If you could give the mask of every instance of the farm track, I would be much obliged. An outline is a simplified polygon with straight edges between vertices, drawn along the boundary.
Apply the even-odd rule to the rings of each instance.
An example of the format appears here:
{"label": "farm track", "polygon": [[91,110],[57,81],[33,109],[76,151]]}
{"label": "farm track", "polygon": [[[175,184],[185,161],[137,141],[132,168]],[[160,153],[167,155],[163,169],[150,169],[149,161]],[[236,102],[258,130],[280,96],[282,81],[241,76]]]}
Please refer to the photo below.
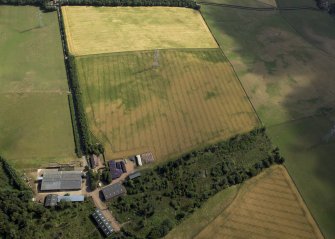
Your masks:
{"label": "farm track", "polygon": [[77,58],[77,68],[84,95],[84,99],[88,116],[93,133],[102,141],[108,140],[112,144],[107,149],[107,155],[111,157],[131,153],[137,150],[152,151],[157,158],[164,159],[168,157],[208,143],[208,141],[214,141],[227,138],[238,133],[246,132],[258,126],[258,120],[240,85],[234,75],[232,69],[219,49],[207,50],[159,51],[159,67],[152,67],[154,51],[147,51],[135,53],[113,54],[107,55]]}
{"label": "farm track", "polygon": [[[283,166],[275,166],[255,178],[247,181],[232,204],[210,224],[199,233],[195,238],[199,239],[206,238],[210,235],[211,238],[300,238],[323,238],[322,234],[307,208],[286,170]],[[270,181],[285,183],[285,187],[281,186],[279,190],[268,186]]]}

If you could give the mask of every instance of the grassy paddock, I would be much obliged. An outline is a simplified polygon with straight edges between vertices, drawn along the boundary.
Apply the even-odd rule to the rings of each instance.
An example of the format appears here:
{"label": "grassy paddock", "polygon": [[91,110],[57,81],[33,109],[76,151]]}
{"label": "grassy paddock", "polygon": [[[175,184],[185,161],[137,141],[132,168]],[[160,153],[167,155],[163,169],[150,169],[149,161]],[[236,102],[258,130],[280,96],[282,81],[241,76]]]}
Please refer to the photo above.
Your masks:
{"label": "grassy paddock", "polygon": [[70,52],[75,55],[83,55],[113,52],[131,51],[172,48],[216,48],[217,44],[208,29],[199,12],[192,9],[172,7],[89,7],[64,6],[62,9],[68,44]]}
{"label": "grassy paddock", "polygon": [[212,50],[173,50],[159,51],[158,66],[153,66],[154,55],[152,51],[127,54],[113,54],[76,58],[76,65],[79,80],[83,94],[86,111],[91,130],[98,139],[105,144],[107,156],[115,158],[124,156],[138,152],[152,151],[158,160],[163,160],[202,145],[206,145],[211,141],[226,139],[236,134],[249,131],[260,124],[247,98],[233,72],[220,50],[214,49]]}
{"label": "grassy paddock", "polygon": [[67,100],[67,83],[62,53],[56,13],[42,13],[37,7],[20,7],[0,6],[0,29],[2,33],[0,39],[0,81],[1,85],[0,94],[0,133],[0,150],[3,156],[17,168],[24,168],[37,167],[50,162],[63,162],[72,160],[74,156],[74,145],[69,108]]}
{"label": "grassy paddock", "polygon": [[274,143],[279,146],[282,152],[288,159],[286,164],[292,177],[298,186],[306,202],[315,218],[318,222],[322,230],[327,238],[334,238],[335,234],[333,223],[335,219],[335,206],[333,202],[335,201],[335,192],[334,190],[335,178],[332,170],[335,166],[333,154],[335,156],[335,137],[330,132],[334,127],[335,114],[318,116],[268,128],[269,135]]}

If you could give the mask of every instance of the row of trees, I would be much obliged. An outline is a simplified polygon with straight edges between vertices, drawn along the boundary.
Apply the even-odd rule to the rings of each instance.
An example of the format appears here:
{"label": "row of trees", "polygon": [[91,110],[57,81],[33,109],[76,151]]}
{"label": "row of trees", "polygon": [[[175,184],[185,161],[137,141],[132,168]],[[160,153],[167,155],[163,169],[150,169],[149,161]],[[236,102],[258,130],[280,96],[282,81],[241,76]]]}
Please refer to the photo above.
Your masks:
{"label": "row of trees", "polygon": [[[192,0],[59,0],[60,5],[69,5],[100,6],[163,6],[184,7],[196,9],[200,9],[200,5],[196,4],[196,2]],[[32,5],[39,6],[48,11],[56,10],[56,8],[50,0],[0,0],[0,4],[15,5]]]}
{"label": "row of trees", "polygon": [[330,3],[330,1],[328,0],[316,0],[317,5],[320,9],[328,11],[330,14],[335,15],[335,3]]}
{"label": "row of trees", "polygon": [[[179,223],[198,208],[210,197],[222,190],[233,185],[238,184],[260,173],[263,169],[267,168],[276,163],[280,164],[284,162],[284,158],[280,154],[278,148],[272,149],[270,141],[266,134],[264,129],[258,129],[247,134],[241,135],[220,143],[209,146],[200,150],[194,151],[172,161],[159,165],[153,170],[142,171],[142,176],[133,180],[129,180],[124,183],[127,190],[127,195],[111,202],[111,208],[120,221],[129,221],[128,218],[131,218],[131,222],[124,227],[125,232],[131,235],[135,235],[139,238],[159,238],[165,235],[171,228],[164,225],[164,221],[169,220],[172,226]],[[241,160],[243,154],[244,160]]]}
{"label": "row of trees", "polygon": [[25,183],[22,179],[16,172],[12,166],[2,157],[0,155],[0,165],[6,174],[12,187],[18,190],[24,191],[28,191],[31,193],[31,197],[32,197],[32,193],[30,189]]}
{"label": "row of trees", "polygon": [[[65,66],[66,66],[69,78],[69,85],[71,92],[72,97],[68,97],[71,102],[69,104],[73,113],[73,120],[75,140],[76,142],[76,151],[78,156],[81,157],[82,153],[89,154],[94,154],[98,155],[100,154],[104,154],[104,148],[102,144],[96,141],[90,132],[85,110],[84,106],[82,93],[80,88],[80,84],[77,76],[77,72],[75,60],[75,57],[70,54],[67,45],[65,30],[63,22],[63,18],[61,10],[59,11],[60,23],[60,30],[62,38],[64,50],[67,57],[65,59]],[[48,7],[49,1],[44,1],[43,4]]]}

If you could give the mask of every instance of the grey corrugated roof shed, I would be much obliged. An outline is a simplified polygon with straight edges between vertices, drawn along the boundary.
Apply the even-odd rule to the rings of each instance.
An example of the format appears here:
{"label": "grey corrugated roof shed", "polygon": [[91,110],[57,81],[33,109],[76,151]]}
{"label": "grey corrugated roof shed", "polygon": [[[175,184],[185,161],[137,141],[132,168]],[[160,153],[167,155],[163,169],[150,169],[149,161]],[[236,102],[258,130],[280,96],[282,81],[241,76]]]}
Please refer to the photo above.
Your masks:
{"label": "grey corrugated roof shed", "polygon": [[45,199],[44,206],[47,207],[52,207],[57,205],[58,199],[58,195],[52,194],[50,194],[46,196]]}
{"label": "grey corrugated roof shed", "polygon": [[67,190],[76,190],[81,189],[82,176],[82,172],[80,171],[59,171],[57,172],[45,172],[43,176],[41,187],[42,192],[43,191],[48,191]]}
{"label": "grey corrugated roof shed", "polygon": [[129,174],[129,179],[131,180],[140,176],[141,176],[141,173],[139,172],[135,172],[131,174]]}
{"label": "grey corrugated roof shed", "polygon": [[99,209],[96,209],[92,215],[95,220],[96,221],[98,225],[104,233],[107,236],[111,235],[113,231],[113,229],[109,221],[107,220]]}
{"label": "grey corrugated roof shed", "polygon": [[125,188],[120,184],[122,183],[115,183],[117,184],[113,184],[102,189],[102,192],[105,198],[105,200],[108,200],[114,197],[124,194],[126,192]]}
{"label": "grey corrugated roof shed", "polygon": [[58,196],[58,202],[60,202],[62,200],[74,202],[83,202],[84,200],[84,195],[71,195],[69,196]]}

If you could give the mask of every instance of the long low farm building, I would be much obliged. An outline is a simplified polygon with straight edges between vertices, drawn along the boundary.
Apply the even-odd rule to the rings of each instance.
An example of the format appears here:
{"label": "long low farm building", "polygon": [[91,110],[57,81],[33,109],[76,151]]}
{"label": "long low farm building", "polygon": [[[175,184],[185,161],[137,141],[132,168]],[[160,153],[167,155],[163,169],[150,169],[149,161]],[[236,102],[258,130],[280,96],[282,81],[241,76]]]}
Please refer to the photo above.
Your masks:
{"label": "long low farm building", "polygon": [[82,179],[82,172],[80,171],[47,171],[43,174],[41,186],[41,191],[64,191],[75,190],[79,190],[81,189]]}
{"label": "long low farm building", "polygon": [[106,237],[110,236],[112,234],[113,230],[111,223],[107,220],[99,209],[95,209],[94,214],[93,212],[92,216],[101,230],[102,230]]}

